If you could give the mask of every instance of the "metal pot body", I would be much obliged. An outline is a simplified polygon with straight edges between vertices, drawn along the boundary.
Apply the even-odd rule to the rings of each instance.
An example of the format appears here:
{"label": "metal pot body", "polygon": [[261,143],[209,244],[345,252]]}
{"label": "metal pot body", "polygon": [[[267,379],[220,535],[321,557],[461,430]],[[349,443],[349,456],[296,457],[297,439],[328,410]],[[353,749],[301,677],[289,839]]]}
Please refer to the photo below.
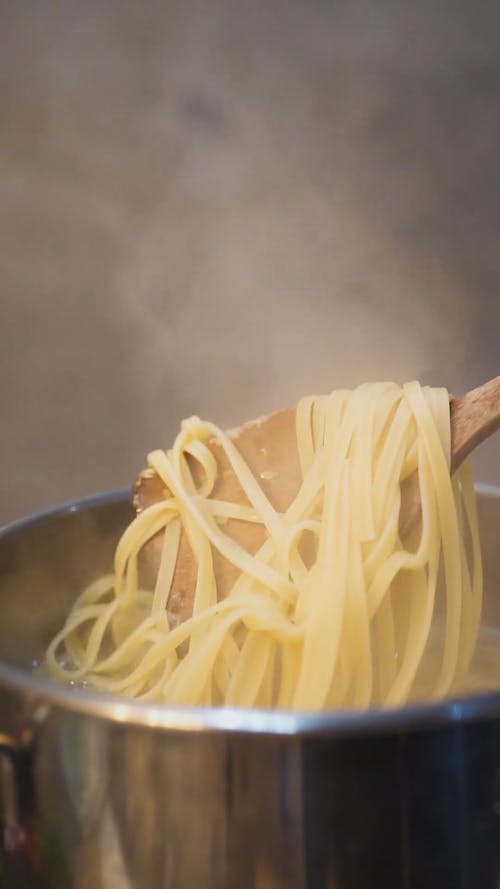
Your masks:
{"label": "metal pot body", "polygon": [[[277,718],[268,714],[169,713],[168,708],[134,708],[134,704],[97,702],[83,691],[60,690],[26,673],[32,659],[39,657],[75,591],[108,564],[117,537],[130,515],[126,494],[81,504],[9,529],[0,540],[0,656],[0,818],[1,824],[0,887],[46,887],[50,889],[142,889],[152,887],[239,889],[383,887],[387,889],[497,888],[500,876],[500,701],[497,693],[463,701],[384,714]],[[492,493],[480,497],[489,590],[500,578],[494,531],[500,524],[500,500]],[[485,607],[489,623],[498,620],[493,595]]]}

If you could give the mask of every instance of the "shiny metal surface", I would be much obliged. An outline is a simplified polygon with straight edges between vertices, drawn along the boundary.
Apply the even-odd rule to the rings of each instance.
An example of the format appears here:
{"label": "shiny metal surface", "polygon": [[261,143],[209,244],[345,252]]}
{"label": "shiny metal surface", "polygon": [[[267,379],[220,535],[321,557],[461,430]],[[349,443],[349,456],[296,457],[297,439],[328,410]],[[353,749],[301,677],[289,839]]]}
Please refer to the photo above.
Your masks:
{"label": "shiny metal surface", "polygon": [[[129,492],[120,492],[73,505],[9,528],[0,535],[0,812],[2,832],[0,887],[38,886],[53,889],[137,889],[148,887],[242,889],[353,889],[383,886],[387,889],[497,888],[500,871],[500,691],[467,699],[385,713],[307,716],[224,710],[169,709],[134,704],[44,682],[29,670],[33,660],[38,659],[77,588],[108,565],[117,536],[130,515]],[[500,492],[483,488],[480,503],[487,578],[486,621],[500,628],[500,562],[497,540],[500,517]]]}

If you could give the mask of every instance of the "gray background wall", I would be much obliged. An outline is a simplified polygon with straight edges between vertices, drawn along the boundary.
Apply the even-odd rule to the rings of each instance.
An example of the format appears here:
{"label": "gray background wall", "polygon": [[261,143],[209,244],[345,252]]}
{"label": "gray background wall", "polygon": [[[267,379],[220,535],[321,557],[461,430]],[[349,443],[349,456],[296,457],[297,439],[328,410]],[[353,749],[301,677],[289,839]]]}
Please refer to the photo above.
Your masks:
{"label": "gray background wall", "polygon": [[[373,378],[419,378],[459,391],[499,373],[500,189],[500,5],[452,0],[335,2],[280,0],[258,3],[193,0],[148,5],[125,0],[53,3],[0,1],[0,521],[70,498],[130,482],[143,463],[146,450],[170,442],[183,415],[195,412],[229,425],[292,401],[304,393]],[[477,467],[478,477],[500,482],[499,441],[484,446]]]}

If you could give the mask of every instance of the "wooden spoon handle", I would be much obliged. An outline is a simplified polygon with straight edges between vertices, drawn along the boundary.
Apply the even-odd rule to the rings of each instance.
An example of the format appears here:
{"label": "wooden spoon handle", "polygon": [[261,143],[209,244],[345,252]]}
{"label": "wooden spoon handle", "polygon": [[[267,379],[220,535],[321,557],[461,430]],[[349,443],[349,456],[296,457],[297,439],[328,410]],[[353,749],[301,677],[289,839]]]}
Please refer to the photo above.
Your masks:
{"label": "wooden spoon handle", "polygon": [[453,474],[460,465],[474,449],[492,434],[500,428],[500,375],[464,395],[450,399],[451,441],[451,473]]}

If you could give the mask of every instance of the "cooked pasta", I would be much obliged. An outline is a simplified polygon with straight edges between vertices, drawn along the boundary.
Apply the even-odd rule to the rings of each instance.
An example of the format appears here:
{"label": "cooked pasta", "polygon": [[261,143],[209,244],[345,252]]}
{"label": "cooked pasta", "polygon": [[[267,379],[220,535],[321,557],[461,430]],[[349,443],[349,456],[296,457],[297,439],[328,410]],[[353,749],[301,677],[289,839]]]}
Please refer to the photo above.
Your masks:
{"label": "cooked pasta", "polygon": [[[228,434],[195,417],[185,421],[171,451],[153,451],[147,460],[169,491],[167,498],[146,508],[126,529],[116,549],[113,573],[92,583],[76,600],[64,625],[48,648],[45,663],[50,676],[112,693],[169,704],[220,705],[308,710],[397,706],[418,697],[437,698],[452,693],[466,678],[477,636],[481,611],[482,573],[474,490],[467,464],[450,479],[450,421],[448,392],[412,384],[374,383],[301,400],[296,408],[296,437],[302,481],[289,508],[280,513],[272,505]],[[170,627],[167,610],[182,533],[188,537],[196,569],[192,616]],[[207,443],[213,439],[221,446],[242,489],[238,504],[218,500],[212,495],[218,467]],[[417,472],[422,515],[406,540],[401,536],[402,483]],[[156,584],[153,590],[140,588],[139,554],[149,540],[163,530],[163,547]],[[228,519],[260,525],[266,534],[257,552],[248,551],[224,529]],[[223,598],[219,593],[213,555],[216,551],[237,570],[235,582]],[[442,622],[441,660],[435,672],[424,669],[432,627]],[[192,459],[199,465],[195,480]]]}

